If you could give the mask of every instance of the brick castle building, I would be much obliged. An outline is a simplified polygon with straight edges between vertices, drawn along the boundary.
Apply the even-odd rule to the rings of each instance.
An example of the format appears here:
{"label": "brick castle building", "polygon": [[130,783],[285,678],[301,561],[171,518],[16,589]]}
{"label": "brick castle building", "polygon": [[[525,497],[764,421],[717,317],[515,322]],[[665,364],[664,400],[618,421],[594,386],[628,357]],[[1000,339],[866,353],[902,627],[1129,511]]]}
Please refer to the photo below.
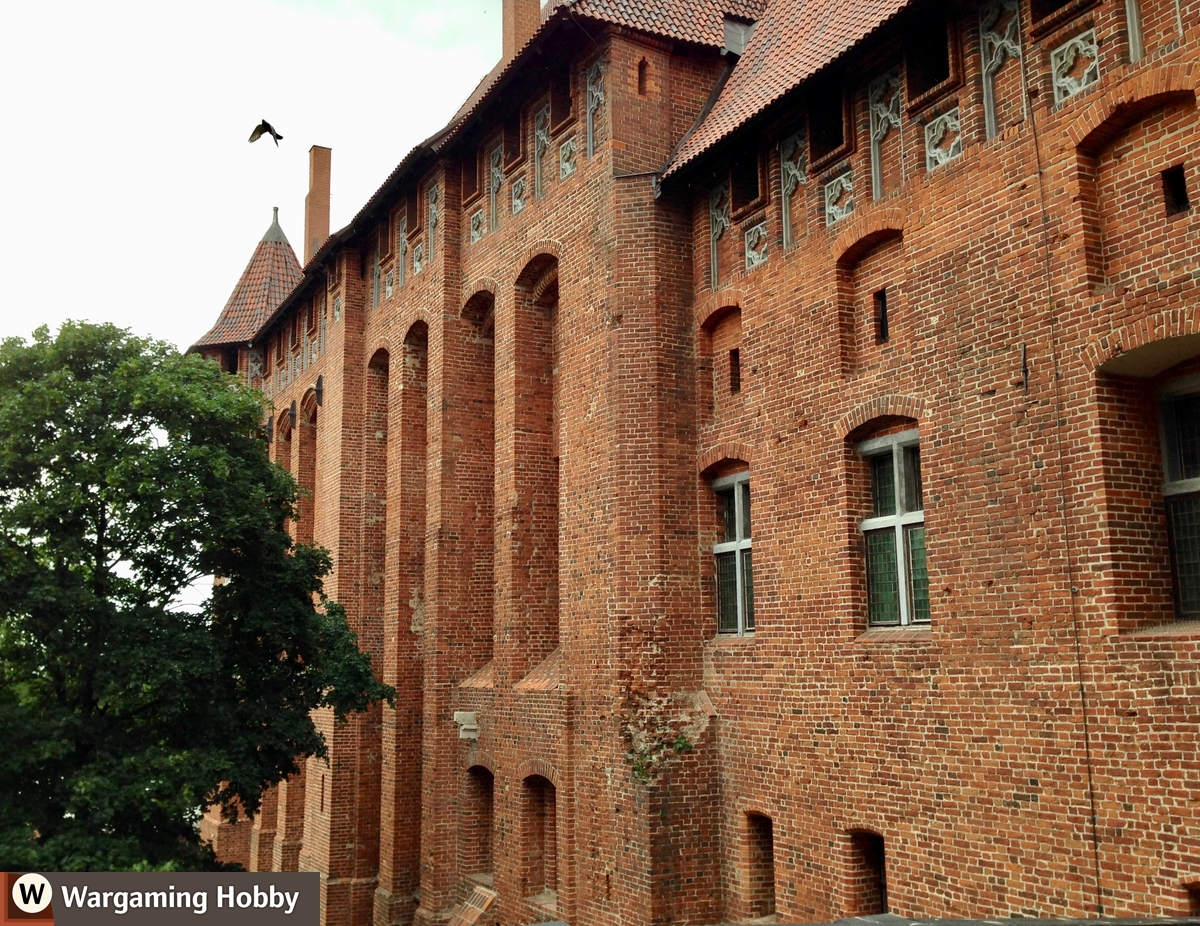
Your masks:
{"label": "brick castle building", "polygon": [[342,604],[397,700],[339,727],[319,716],[330,754],[270,793],[253,822],[203,824],[221,857],[258,870],[320,870],[326,924],[441,924],[477,885],[499,895],[486,917],[507,925],[559,919],[578,926],[822,920],[883,911],[922,917],[1200,914],[1200,195],[1200,1],[1186,0],[573,0],[505,0],[504,57],[443,131],[411,151],[345,229],[328,234],[329,150],[314,147],[301,265],[275,222],[217,324],[195,347],[264,390],[273,402],[270,452],[308,491],[296,533],[333,551],[328,596]]}

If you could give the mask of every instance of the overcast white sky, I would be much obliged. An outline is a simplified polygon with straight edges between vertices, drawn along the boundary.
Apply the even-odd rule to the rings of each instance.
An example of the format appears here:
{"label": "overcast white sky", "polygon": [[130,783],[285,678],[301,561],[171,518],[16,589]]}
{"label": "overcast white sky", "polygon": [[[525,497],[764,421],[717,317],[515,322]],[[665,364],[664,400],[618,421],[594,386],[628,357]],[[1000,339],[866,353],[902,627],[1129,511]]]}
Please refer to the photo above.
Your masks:
{"label": "overcast white sky", "polygon": [[[0,337],[27,336],[39,323],[56,327],[66,317],[110,322],[186,347],[206,331],[217,317],[278,205],[282,227],[297,250],[302,239],[308,148],[317,143],[333,148],[331,228],[344,226],[412,147],[441,127],[501,54],[501,0],[211,0],[199,4],[154,0],[59,1],[3,0],[0,4],[0,159],[4,188],[0,218],[0,249],[9,272],[0,301]],[[278,148],[266,137],[251,145],[246,138],[263,117],[284,136]]]}

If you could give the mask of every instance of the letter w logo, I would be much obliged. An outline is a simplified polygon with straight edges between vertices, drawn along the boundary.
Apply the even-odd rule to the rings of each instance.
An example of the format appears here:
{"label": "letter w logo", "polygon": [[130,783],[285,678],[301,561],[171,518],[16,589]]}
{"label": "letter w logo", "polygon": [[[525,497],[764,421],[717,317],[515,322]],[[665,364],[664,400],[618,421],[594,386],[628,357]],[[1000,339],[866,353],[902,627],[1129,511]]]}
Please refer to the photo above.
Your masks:
{"label": "letter w logo", "polygon": [[37,885],[29,884],[20,884],[19,887],[23,903],[28,904],[40,904],[43,892],[46,886],[43,882]]}

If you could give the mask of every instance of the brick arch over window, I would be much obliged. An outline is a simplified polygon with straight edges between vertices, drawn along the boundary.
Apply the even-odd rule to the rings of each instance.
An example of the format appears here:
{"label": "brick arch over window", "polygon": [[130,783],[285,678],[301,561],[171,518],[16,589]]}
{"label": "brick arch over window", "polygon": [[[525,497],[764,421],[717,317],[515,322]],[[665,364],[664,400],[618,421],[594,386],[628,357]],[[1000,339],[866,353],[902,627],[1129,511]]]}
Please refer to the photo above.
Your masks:
{"label": "brick arch over window", "polygon": [[1068,135],[1077,149],[1086,154],[1095,154],[1123,130],[1154,109],[1189,98],[1195,103],[1197,78],[1194,67],[1190,64],[1172,66],[1156,70],[1147,70],[1113,87],[1091,103],[1068,126]]}
{"label": "brick arch over window", "polygon": [[556,768],[548,761],[538,757],[534,757],[525,760],[517,767],[512,777],[516,782],[522,782],[534,775],[544,778],[557,788],[561,787],[560,776]]}
{"label": "brick arch over window", "polygon": [[753,451],[749,446],[738,442],[729,441],[718,444],[704,452],[699,458],[697,470],[702,476],[721,463],[731,461],[741,461],[753,467]]}
{"label": "brick arch over window", "polygon": [[898,208],[891,207],[882,209],[874,209],[852,220],[852,224],[839,234],[832,247],[832,256],[839,269],[849,273],[861,257],[880,244],[892,238],[902,237],[905,223],[905,211]]}
{"label": "brick arch over window", "polygon": [[861,426],[876,418],[889,417],[921,419],[924,409],[924,401],[920,398],[896,394],[890,394],[877,397],[854,408],[839,420],[835,426],[835,432],[844,439]]}
{"label": "brick arch over window", "polygon": [[1200,302],[1151,315],[1117,329],[1109,334],[1090,343],[1084,348],[1082,359],[1087,370],[1130,376],[1149,377],[1200,354]]}

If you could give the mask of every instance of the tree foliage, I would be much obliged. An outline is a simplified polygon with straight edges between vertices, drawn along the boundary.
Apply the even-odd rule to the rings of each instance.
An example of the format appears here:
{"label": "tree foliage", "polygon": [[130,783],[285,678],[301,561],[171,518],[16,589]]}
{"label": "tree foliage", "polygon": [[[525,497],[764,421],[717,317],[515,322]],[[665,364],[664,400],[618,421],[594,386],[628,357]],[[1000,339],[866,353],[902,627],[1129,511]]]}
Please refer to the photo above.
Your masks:
{"label": "tree foliage", "polygon": [[[298,757],[324,754],[324,743],[309,714],[326,706],[340,718],[392,693],[375,679],[339,606],[324,600],[320,586],[331,565],[327,551],[291,541],[286,520],[297,516],[298,488],[289,474],[269,462],[261,432],[263,398],[208,362],[109,326],[66,323],[55,338],[40,328],[31,343],[12,338],[0,344],[0,839],[0,871],[202,867],[213,860],[195,831],[201,806],[213,800],[254,813],[263,790],[296,770]],[[202,605],[182,605],[180,596],[208,575],[218,578]]]}

